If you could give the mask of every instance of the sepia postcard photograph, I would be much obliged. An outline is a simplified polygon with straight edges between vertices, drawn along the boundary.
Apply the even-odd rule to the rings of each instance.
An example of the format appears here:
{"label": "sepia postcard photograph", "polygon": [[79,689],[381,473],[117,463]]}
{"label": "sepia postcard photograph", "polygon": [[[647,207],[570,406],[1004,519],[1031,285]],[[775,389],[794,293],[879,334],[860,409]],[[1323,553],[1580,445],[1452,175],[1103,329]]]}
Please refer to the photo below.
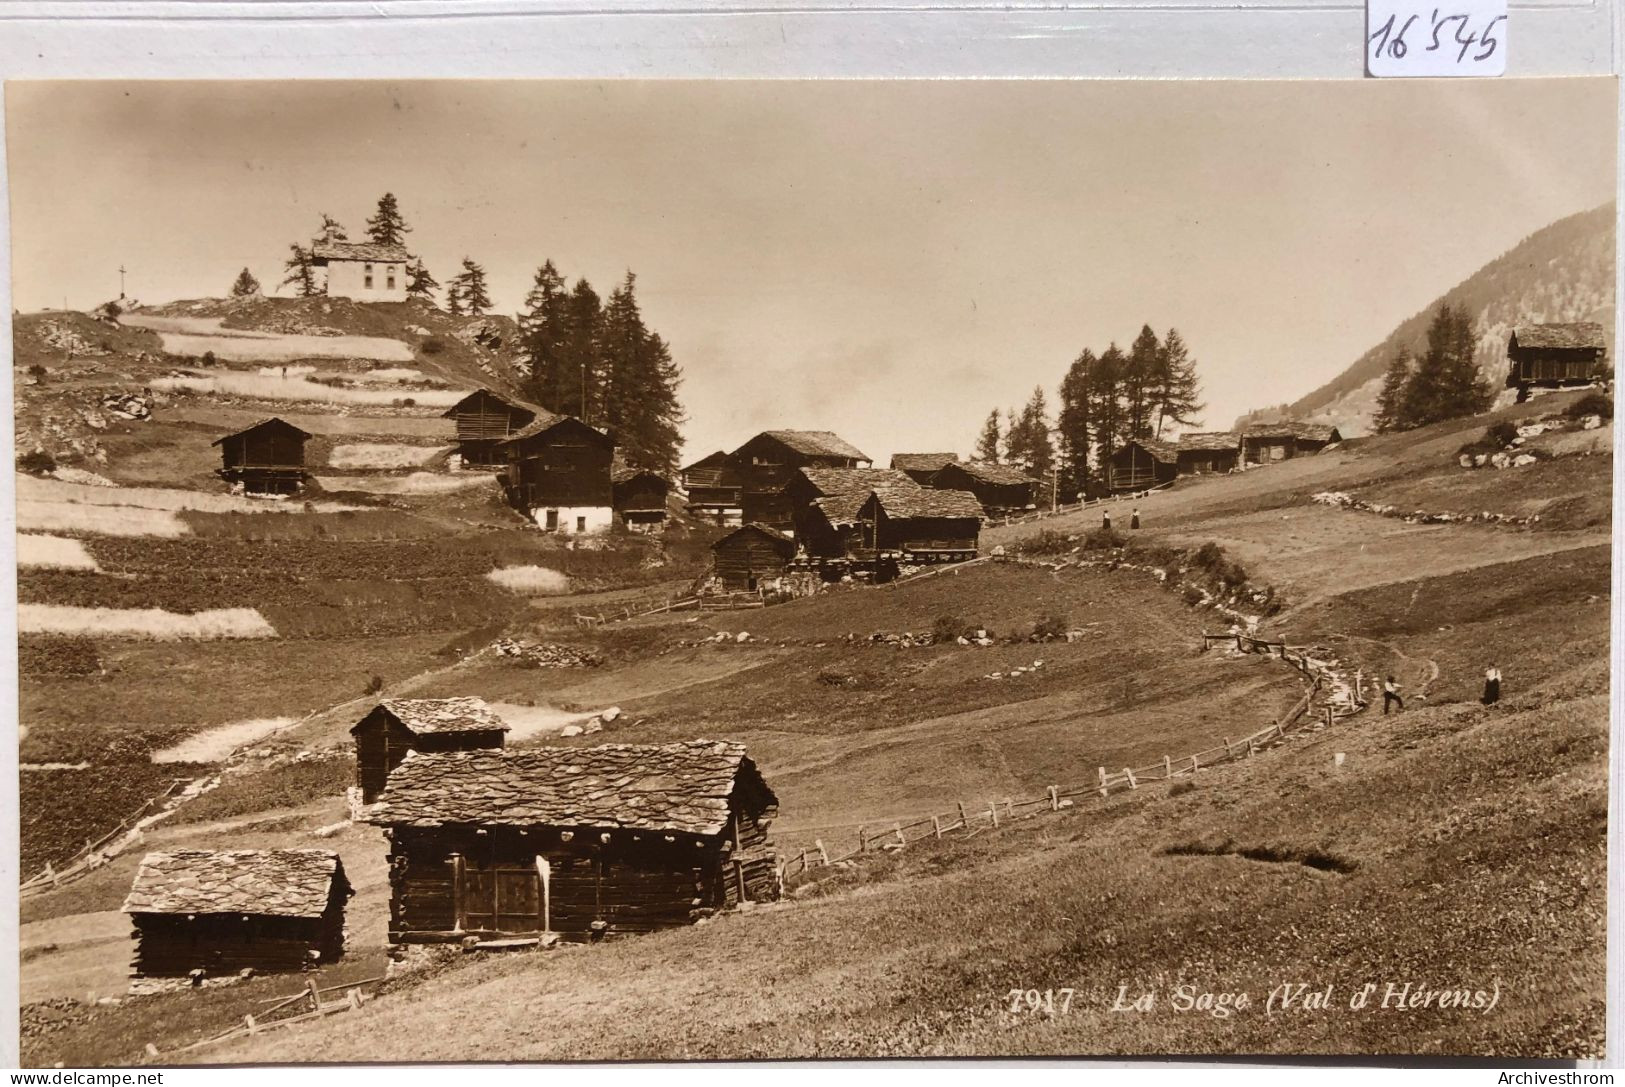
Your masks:
{"label": "sepia postcard photograph", "polygon": [[15,81],[4,87],[15,433],[20,1063],[32,1067],[1108,1056],[1604,1059],[1618,85],[1612,77],[1435,81]]}

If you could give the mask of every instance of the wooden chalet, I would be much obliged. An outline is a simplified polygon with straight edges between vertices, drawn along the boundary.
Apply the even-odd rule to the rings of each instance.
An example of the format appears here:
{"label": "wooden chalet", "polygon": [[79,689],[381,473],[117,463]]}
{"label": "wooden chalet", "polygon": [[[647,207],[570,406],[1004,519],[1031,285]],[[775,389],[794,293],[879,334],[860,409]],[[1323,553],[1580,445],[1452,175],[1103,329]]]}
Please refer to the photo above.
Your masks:
{"label": "wooden chalet", "polygon": [[312,436],[301,429],[273,416],[241,431],[216,439],[212,444],[221,447],[223,463],[218,474],[229,483],[241,485],[247,494],[296,494],[308,477],[305,458],[305,444]]}
{"label": "wooden chalet", "polygon": [[121,911],[131,916],[136,947],[131,973],[137,978],[230,977],[250,968],[256,972],[293,972],[337,961],[344,952],[344,908],[352,892],[336,852],[316,849],[285,850],[180,850],[150,853],[143,859]]}
{"label": "wooden chalet", "polygon": [[680,926],[747,901],[771,901],[779,896],[776,862],[766,832],[778,802],[740,743],[694,741],[679,743],[412,755],[395,772],[366,820],[388,828],[391,895],[389,938],[392,943],[459,941],[472,937],[511,938],[551,933],[577,940]]}
{"label": "wooden chalet", "polygon": [[1507,354],[1509,362],[1506,387],[1520,389],[1520,398],[1526,398],[1530,388],[1559,388],[1590,384],[1609,377],[1605,331],[1601,324],[1592,322],[1561,324],[1530,324],[1516,327],[1510,336]]}
{"label": "wooden chalet", "polygon": [[1130,440],[1115,450],[1108,460],[1108,487],[1113,494],[1146,490],[1172,481],[1177,475],[1178,449],[1172,444],[1146,438]]}
{"label": "wooden chalet", "polygon": [[881,557],[908,563],[962,562],[976,557],[983,511],[981,504],[971,492],[914,487],[878,489],[868,494],[858,514],[864,544]]}
{"label": "wooden chalet", "polygon": [[1260,423],[1247,426],[1241,433],[1241,456],[1243,465],[1258,465],[1320,452],[1325,446],[1342,441],[1342,436],[1335,426],[1290,420],[1270,423]]}
{"label": "wooden chalet", "polygon": [[1239,465],[1241,441],[1238,432],[1202,432],[1181,435],[1176,444],[1178,475],[1195,475],[1233,472]]}
{"label": "wooden chalet", "polygon": [[456,450],[465,467],[499,469],[507,463],[501,444],[540,417],[551,415],[543,409],[514,397],[503,396],[487,388],[479,388],[450,407],[442,417],[454,420],[456,429]]}
{"label": "wooden chalet", "polygon": [[782,577],[797,550],[797,542],[790,536],[770,526],[752,523],[744,525],[713,543],[713,574],[727,589],[751,591],[761,588],[764,582]]}
{"label": "wooden chalet", "polygon": [[693,517],[719,526],[740,524],[742,520],[741,485],[739,476],[728,454],[720,450],[680,470],[681,482],[686,494],[685,510]]}
{"label": "wooden chalet", "polygon": [[742,520],[747,523],[765,524],[784,531],[794,531],[793,506],[784,489],[798,469],[807,468],[856,468],[870,464],[869,456],[829,431],[775,430],[760,433],[730,454],[729,460],[740,482]]}
{"label": "wooden chalet", "polygon": [[947,465],[958,461],[958,456],[953,453],[900,453],[892,455],[889,468],[904,472],[915,482],[923,487],[929,485],[931,477]]}
{"label": "wooden chalet", "polygon": [[396,699],[383,701],[349,730],[356,743],[356,782],[365,803],[372,803],[384,789],[388,776],[413,751],[429,753],[472,750],[502,749],[509,726],[479,697],[460,697],[441,699]]}
{"label": "wooden chalet", "polygon": [[790,504],[794,537],[810,555],[820,557],[842,557],[848,552],[847,530],[856,524],[856,515],[873,489],[921,489],[906,473],[895,469],[858,468],[807,468],[799,469],[785,486],[785,495]]}
{"label": "wooden chalet", "polygon": [[930,477],[929,487],[944,490],[967,491],[976,496],[987,516],[996,517],[1037,509],[1045,484],[1030,477],[1020,467],[982,462],[954,462],[946,465]]}
{"label": "wooden chalet", "polygon": [[507,461],[506,486],[510,502],[547,531],[565,534],[582,534],[607,530],[613,522],[613,486],[611,477],[615,446],[612,437],[574,417],[547,414],[536,419],[500,444]]}
{"label": "wooden chalet", "polygon": [[668,515],[668,499],[670,484],[665,478],[652,471],[622,466],[612,471],[612,497],[615,513],[628,530],[641,533],[658,533],[664,530]]}

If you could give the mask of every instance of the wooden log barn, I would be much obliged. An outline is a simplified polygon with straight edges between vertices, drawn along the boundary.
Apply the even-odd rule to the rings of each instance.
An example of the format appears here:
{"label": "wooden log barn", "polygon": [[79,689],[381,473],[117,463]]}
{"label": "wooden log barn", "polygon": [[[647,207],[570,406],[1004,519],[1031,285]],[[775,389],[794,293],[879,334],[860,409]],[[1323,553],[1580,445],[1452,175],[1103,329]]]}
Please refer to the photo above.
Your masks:
{"label": "wooden log barn", "polygon": [[1196,475],[1232,472],[1239,466],[1241,436],[1236,432],[1200,432],[1181,435],[1176,443],[1178,475]]}
{"label": "wooden log barn", "polygon": [[948,464],[931,476],[929,485],[936,489],[971,492],[978,499],[988,517],[998,517],[1030,511],[1037,508],[1045,484],[1030,477],[1019,467],[981,462],[958,462]]}
{"label": "wooden log barn", "polygon": [[867,466],[871,458],[834,433],[826,431],[775,430],[759,433],[730,454],[729,460],[740,481],[743,522],[764,524],[785,532],[794,531],[793,506],[784,489],[798,469],[807,468],[855,468]]}
{"label": "wooden log barn", "polygon": [[1609,377],[1605,328],[1597,322],[1518,325],[1511,334],[1507,351],[1509,365],[1505,387],[1520,389],[1520,399],[1526,399],[1530,388],[1558,388],[1585,385]]}
{"label": "wooden log barn", "polygon": [[256,972],[293,972],[335,962],[343,955],[345,904],[353,892],[336,852],[316,849],[285,850],[180,850],[150,853],[143,859],[121,911],[131,916],[136,949],[131,971],[136,978],[223,978],[251,969]]}
{"label": "wooden log barn", "polygon": [[1174,445],[1148,438],[1129,440],[1111,454],[1108,460],[1108,485],[1112,494],[1146,490],[1172,481],[1177,474],[1178,452]]}
{"label": "wooden log barn", "polygon": [[1318,453],[1327,446],[1342,441],[1342,436],[1335,426],[1289,420],[1248,425],[1241,433],[1243,465],[1258,465]]}
{"label": "wooden log barn", "polygon": [[613,486],[611,476],[615,445],[610,436],[575,417],[542,415],[501,444],[508,463],[506,485],[510,502],[547,531],[570,535],[605,531],[613,524]]}
{"label": "wooden log barn", "polygon": [[713,544],[713,576],[729,590],[753,591],[763,587],[765,582],[782,578],[797,549],[797,543],[792,537],[770,526],[757,524],[747,524],[725,535]]}
{"label": "wooden log barn", "polygon": [[[893,469],[807,467],[794,472],[783,490],[792,511],[793,536],[811,556],[838,557],[846,554],[845,529],[856,523],[856,514],[873,489],[921,489],[906,473]],[[821,498],[837,500],[832,502],[820,502]]]}
{"label": "wooden log barn", "polygon": [[502,443],[542,416],[550,415],[544,409],[514,397],[503,396],[487,388],[479,388],[450,407],[442,417],[454,420],[456,431],[456,451],[465,467],[496,470],[506,465],[506,457],[501,448]]}
{"label": "wooden log barn", "polygon": [[976,557],[982,520],[982,505],[971,492],[910,487],[906,488],[876,489],[868,494],[858,516],[867,546],[881,557],[912,564],[965,561]]}
{"label": "wooden log barn", "polygon": [[680,477],[686,496],[685,509],[692,517],[719,526],[742,524],[741,482],[728,454],[719,450],[681,470]]}
{"label": "wooden log barn", "polygon": [[382,791],[389,774],[413,751],[429,753],[503,748],[509,727],[480,697],[457,697],[442,699],[394,699],[381,702],[349,730],[356,743],[356,782],[365,803],[372,803]]}
{"label": "wooden log barn", "polygon": [[612,472],[612,493],[614,510],[629,531],[647,534],[657,534],[663,531],[667,522],[670,485],[666,479],[653,471],[622,466]]}
{"label": "wooden log barn", "polygon": [[549,933],[576,940],[680,926],[745,902],[772,901],[780,895],[776,859],[767,838],[767,826],[777,811],[777,799],[740,743],[692,741],[678,743],[412,755],[396,770],[367,820],[387,828],[391,892],[390,942],[404,943],[533,936]]}
{"label": "wooden log barn", "polygon": [[312,436],[301,429],[273,416],[243,430],[215,440],[212,444],[222,448],[222,466],[218,474],[229,483],[241,485],[247,494],[297,494],[308,477],[305,458],[305,444]]}
{"label": "wooden log barn", "polygon": [[915,482],[923,486],[929,485],[931,477],[947,465],[958,461],[958,456],[953,453],[897,453],[891,457],[890,468],[904,472]]}

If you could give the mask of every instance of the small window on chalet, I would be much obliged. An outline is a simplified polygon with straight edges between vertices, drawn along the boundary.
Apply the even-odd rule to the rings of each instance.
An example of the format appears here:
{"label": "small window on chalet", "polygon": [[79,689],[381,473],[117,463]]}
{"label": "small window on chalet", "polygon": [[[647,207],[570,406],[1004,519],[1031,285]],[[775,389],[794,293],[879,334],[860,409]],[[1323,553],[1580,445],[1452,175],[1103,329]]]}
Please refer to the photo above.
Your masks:
{"label": "small window on chalet", "polygon": [[586,522],[587,520],[585,516],[578,516],[576,519],[576,531],[583,534],[586,530]]}
{"label": "small window on chalet", "polygon": [[396,286],[396,271],[395,266],[391,265],[386,267],[386,288],[392,291]]}
{"label": "small window on chalet", "polygon": [[370,289],[373,287],[374,279],[374,266],[370,263],[365,263],[363,268],[364,274],[364,289]]}

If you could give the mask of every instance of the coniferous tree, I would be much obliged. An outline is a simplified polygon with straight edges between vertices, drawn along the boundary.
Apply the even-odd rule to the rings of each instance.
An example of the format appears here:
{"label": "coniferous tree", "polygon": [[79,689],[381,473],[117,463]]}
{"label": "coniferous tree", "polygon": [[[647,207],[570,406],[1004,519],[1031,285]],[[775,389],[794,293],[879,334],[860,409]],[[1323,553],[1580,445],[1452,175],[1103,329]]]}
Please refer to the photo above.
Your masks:
{"label": "coniferous tree", "polygon": [[475,316],[482,316],[491,308],[492,302],[486,290],[485,272],[482,266],[466,257],[462,261],[463,271],[452,279],[452,287],[462,308],[462,312]]}
{"label": "coniferous tree", "polygon": [[1416,426],[1477,413],[1488,405],[1492,395],[1479,375],[1474,357],[1476,341],[1471,319],[1466,312],[1442,303],[1427,332],[1427,346],[1405,386],[1403,416],[1407,425]]}
{"label": "coniferous tree", "polygon": [[460,290],[455,280],[447,289],[446,300],[446,310],[448,314],[455,316],[463,315],[465,311]]}
{"label": "coniferous tree", "polygon": [[396,197],[387,191],[378,201],[376,214],[367,220],[366,226],[369,238],[373,244],[403,246],[405,236],[412,229],[405,221],[399,209]]}
{"label": "coniferous tree", "polygon": [[602,372],[599,384],[599,407],[594,424],[612,431],[628,462],[658,469],[675,469],[679,442],[677,425],[683,419],[675,392],[680,375],[663,341],[646,328],[636,296],[636,276],[630,270],[603,307],[598,345]]}
{"label": "coniferous tree", "polygon": [[1000,459],[1001,426],[998,409],[994,409],[989,414],[983,424],[976,442],[974,457],[976,461],[987,463],[998,463]]}
{"label": "coniferous tree", "polygon": [[1200,399],[1200,385],[1196,373],[1196,365],[1177,329],[1170,328],[1160,347],[1157,363],[1154,393],[1155,421],[1153,436],[1161,438],[1164,423],[1171,420],[1184,426],[1192,423],[1205,406]]}
{"label": "coniferous tree", "polygon": [[293,242],[290,246],[290,255],[284,265],[286,276],[278,286],[292,285],[299,296],[310,297],[321,293],[315,274],[312,254],[310,250]]}
{"label": "coniferous tree", "polygon": [[1062,487],[1068,494],[1087,495],[1091,445],[1093,437],[1093,401],[1092,384],[1097,361],[1093,352],[1086,347],[1071,364],[1060,386],[1060,404],[1057,419]]}
{"label": "coniferous tree", "polygon": [[1122,370],[1121,391],[1124,401],[1124,440],[1151,437],[1155,394],[1160,384],[1159,373],[1161,358],[1161,345],[1155,333],[1148,324],[1144,326],[1132,345]]}
{"label": "coniferous tree", "polygon": [[338,242],[344,242],[348,240],[345,228],[336,219],[325,213],[321,213],[322,223],[315,240],[317,243],[328,244]]}
{"label": "coniferous tree", "polygon": [[1093,409],[1091,413],[1095,421],[1095,463],[1099,472],[1104,473],[1113,453],[1121,446],[1128,436],[1129,414],[1124,394],[1124,374],[1129,361],[1114,341],[1100,356],[1094,368],[1094,379],[1091,383]]}
{"label": "coniferous tree", "polygon": [[519,315],[520,339],[519,348],[530,369],[527,390],[530,396],[539,403],[554,410],[563,403],[568,387],[575,376],[566,372],[564,352],[568,334],[568,308],[569,296],[564,280],[550,259],[535,272],[532,288],[526,296],[524,312]]}
{"label": "coniferous tree", "polygon": [[1414,364],[1414,359],[1409,349],[1402,347],[1396,354],[1385,371],[1382,385],[1377,398],[1377,408],[1373,421],[1376,430],[1381,433],[1407,429],[1410,425],[1406,410],[1406,394]]}
{"label": "coniferous tree", "polygon": [[416,297],[432,303],[434,293],[440,286],[419,257],[406,266],[407,283],[406,292],[409,298]]}
{"label": "coniferous tree", "polygon": [[1032,395],[1011,427],[1007,443],[1009,460],[1019,466],[1030,476],[1047,481],[1054,466],[1053,448],[1050,441],[1047,404],[1043,388],[1036,386]]}
{"label": "coniferous tree", "polygon": [[566,308],[567,318],[560,380],[564,388],[557,405],[547,404],[552,410],[578,417],[590,424],[601,417],[598,392],[603,370],[599,346],[602,317],[602,301],[586,279],[578,279],[572,291]]}
{"label": "coniferous tree", "polygon": [[235,297],[243,297],[257,295],[261,292],[260,282],[245,267],[241,271],[231,287],[231,295]]}

